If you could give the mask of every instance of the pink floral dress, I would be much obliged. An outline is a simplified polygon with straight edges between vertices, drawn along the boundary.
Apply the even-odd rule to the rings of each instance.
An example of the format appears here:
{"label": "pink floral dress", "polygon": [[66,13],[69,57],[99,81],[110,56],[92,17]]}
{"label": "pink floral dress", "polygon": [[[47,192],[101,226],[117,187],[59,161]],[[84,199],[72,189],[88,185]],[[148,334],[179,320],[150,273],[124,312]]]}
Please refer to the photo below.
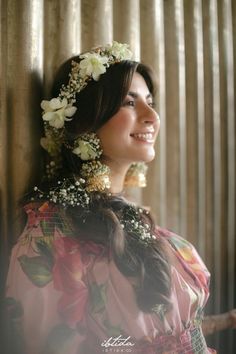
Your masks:
{"label": "pink floral dress", "polygon": [[156,234],[164,238],[168,251],[171,265],[172,281],[171,301],[173,305],[169,310],[162,305],[157,306],[151,314],[144,313],[138,308],[132,284],[118,269],[116,265],[104,248],[91,242],[79,244],[64,216],[62,211],[47,203],[26,205],[25,209],[28,216],[28,222],[21,236],[12,251],[6,291],[9,321],[13,321],[10,335],[13,342],[20,336],[19,354],[85,354],[116,353],[149,354],[153,353],[186,354],[206,353],[215,352],[207,348],[201,329],[201,320],[204,307],[208,297],[209,273],[193,246],[185,240],[166,230],[157,227]]}

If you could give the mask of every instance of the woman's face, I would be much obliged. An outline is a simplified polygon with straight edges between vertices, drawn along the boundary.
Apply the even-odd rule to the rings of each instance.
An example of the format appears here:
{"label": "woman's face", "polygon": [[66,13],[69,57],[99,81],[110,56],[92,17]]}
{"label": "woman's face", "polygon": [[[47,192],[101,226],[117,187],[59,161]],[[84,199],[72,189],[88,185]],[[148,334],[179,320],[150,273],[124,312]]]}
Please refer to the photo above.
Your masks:
{"label": "woman's face", "polygon": [[155,155],[154,144],[159,131],[160,123],[158,115],[153,108],[153,100],[145,81],[141,75],[136,72],[133,77],[129,91],[125,99],[123,104],[115,115],[97,131],[97,135],[99,136],[106,162],[110,167],[115,164],[116,166],[125,167],[129,166],[133,162],[137,162],[141,161],[148,162],[152,160]]}

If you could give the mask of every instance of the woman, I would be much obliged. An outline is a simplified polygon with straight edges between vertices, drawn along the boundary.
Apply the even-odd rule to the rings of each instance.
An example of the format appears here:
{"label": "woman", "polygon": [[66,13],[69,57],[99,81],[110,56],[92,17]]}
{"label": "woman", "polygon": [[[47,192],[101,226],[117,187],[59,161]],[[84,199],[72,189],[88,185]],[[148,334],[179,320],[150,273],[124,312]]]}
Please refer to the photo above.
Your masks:
{"label": "woman", "polygon": [[155,156],[154,144],[158,135],[160,124],[158,115],[154,109],[155,84],[150,69],[144,65],[133,61],[127,45],[115,42],[70,59],[59,70],[53,87],[52,100],[42,102],[45,135],[41,140],[41,144],[47,151],[51,159],[47,166],[44,182],[27,199],[24,207],[28,217],[28,222],[12,253],[7,285],[10,333],[14,333],[17,353],[35,354],[44,353],[94,354],[106,352],[155,353],[206,353],[215,352],[207,348],[201,329],[202,313],[208,297],[209,273],[192,245],[185,240],[168,231],[155,226],[149,211],[127,201],[124,196],[124,186],[144,184],[144,162],[150,162]]}

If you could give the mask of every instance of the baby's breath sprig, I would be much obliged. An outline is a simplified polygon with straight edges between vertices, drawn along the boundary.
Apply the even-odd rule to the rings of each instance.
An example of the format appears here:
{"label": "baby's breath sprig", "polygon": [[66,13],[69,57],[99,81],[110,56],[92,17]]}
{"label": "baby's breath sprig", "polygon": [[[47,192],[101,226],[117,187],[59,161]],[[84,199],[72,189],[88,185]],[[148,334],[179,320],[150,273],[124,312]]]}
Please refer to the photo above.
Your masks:
{"label": "baby's breath sprig", "polygon": [[93,160],[93,161],[86,163],[85,162],[82,166],[82,170],[81,172],[82,176],[86,177],[90,175],[88,174],[95,174],[100,175],[98,174],[103,174],[107,173],[107,175],[110,171],[109,167],[107,165],[103,164],[98,160]]}
{"label": "baby's breath sprig", "polygon": [[[74,207],[80,207],[85,209],[89,212],[93,202],[93,190],[88,190],[87,181],[82,178],[77,178],[64,178],[58,181],[56,186],[45,192],[36,186],[34,188],[34,195],[31,199],[32,201],[47,200],[57,205],[61,205],[63,208]],[[155,241],[156,237],[152,232],[149,224],[145,222],[145,214],[150,213],[142,208],[138,208],[128,203],[122,210],[119,218],[121,226],[124,230],[136,242],[145,247],[151,244]],[[104,195],[110,196],[109,193],[103,192],[101,193]],[[92,183],[101,183],[97,180]]]}
{"label": "baby's breath sprig", "polygon": [[35,193],[35,197],[30,198],[33,200],[38,199],[46,199],[55,204],[63,205],[61,206],[66,207],[73,206],[71,207],[79,206],[83,208],[88,208],[90,201],[90,196],[86,191],[84,187],[86,181],[82,178],[74,180],[65,178],[61,182],[60,179],[57,183],[57,186],[51,189],[47,192],[44,192],[36,186],[34,188]]}
{"label": "baby's breath sprig", "polygon": [[152,234],[151,229],[149,224],[144,222],[141,217],[141,214],[145,213],[149,213],[147,211],[141,208],[137,208],[131,205],[128,205],[124,210],[121,219],[120,218],[121,225],[125,231],[131,234],[137,241],[146,246],[153,242],[156,238],[156,236]]}

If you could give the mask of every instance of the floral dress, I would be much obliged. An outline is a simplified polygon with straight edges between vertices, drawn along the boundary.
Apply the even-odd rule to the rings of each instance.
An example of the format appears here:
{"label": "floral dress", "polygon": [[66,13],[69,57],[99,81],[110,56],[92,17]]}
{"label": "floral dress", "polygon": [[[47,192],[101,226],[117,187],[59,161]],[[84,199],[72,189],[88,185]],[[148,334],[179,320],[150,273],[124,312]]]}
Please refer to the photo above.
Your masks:
{"label": "floral dress", "polygon": [[208,290],[209,274],[205,266],[194,248],[190,243],[169,231],[157,227],[156,234],[164,239],[169,255],[172,279],[171,296],[172,308],[167,308],[163,305],[156,306],[151,314],[142,312],[137,305],[132,284],[120,271],[104,247],[91,242],[79,244],[68,223],[63,211],[48,203],[33,203],[26,206],[25,210],[28,215],[28,221],[24,230],[12,252],[7,282],[6,295],[10,331],[9,335],[11,343],[18,343],[16,353],[23,354],[96,354],[103,353],[162,354],[190,354],[215,352],[207,348],[201,329],[201,321],[203,310],[209,294]]}

